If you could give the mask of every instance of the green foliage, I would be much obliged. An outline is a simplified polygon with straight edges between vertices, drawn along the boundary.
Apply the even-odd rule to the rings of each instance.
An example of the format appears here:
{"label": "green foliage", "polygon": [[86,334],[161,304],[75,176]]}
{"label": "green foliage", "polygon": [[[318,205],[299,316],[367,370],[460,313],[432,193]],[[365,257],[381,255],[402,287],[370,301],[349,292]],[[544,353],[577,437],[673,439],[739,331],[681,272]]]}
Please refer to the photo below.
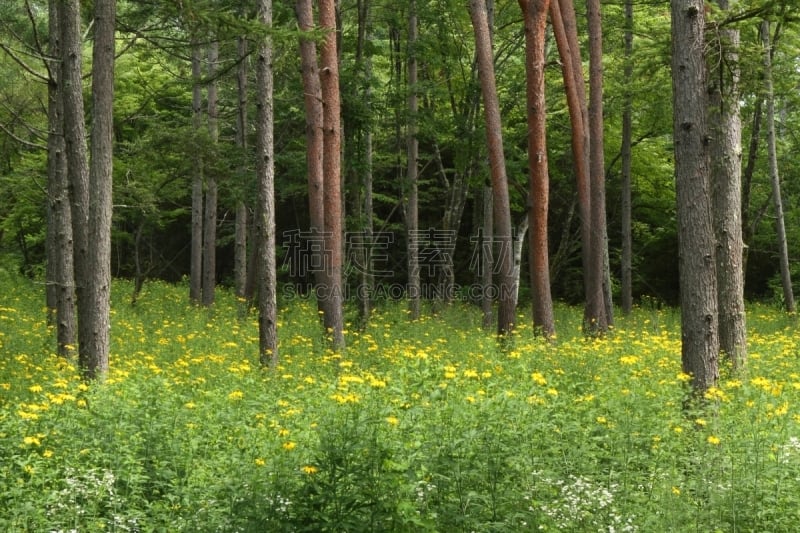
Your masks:
{"label": "green foliage", "polygon": [[368,330],[348,333],[348,352],[331,354],[319,332],[313,300],[282,301],[280,314],[281,362],[275,370],[257,368],[257,327],[253,317],[237,318],[238,301],[223,290],[213,311],[185,305],[185,287],[148,282],[135,308],[122,303],[131,288],[128,282],[114,282],[112,367],[105,381],[84,385],[73,363],[52,354],[52,332],[43,319],[41,287],[1,270],[0,347],[0,528],[10,531],[542,531],[662,531],[795,530],[800,504],[794,482],[800,474],[800,372],[796,363],[796,320],[759,305],[749,308],[750,364],[741,375],[726,374],[697,410],[687,406],[687,377],[680,372],[679,318],[673,309],[650,306],[637,309],[605,339],[590,341],[580,335],[581,311],[561,306],[556,310],[560,337],[553,345],[533,338],[524,323],[511,343],[501,347],[480,328],[478,311],[461,305],[445,309],[440,316],[408,324],[402,304],[382,304]]}

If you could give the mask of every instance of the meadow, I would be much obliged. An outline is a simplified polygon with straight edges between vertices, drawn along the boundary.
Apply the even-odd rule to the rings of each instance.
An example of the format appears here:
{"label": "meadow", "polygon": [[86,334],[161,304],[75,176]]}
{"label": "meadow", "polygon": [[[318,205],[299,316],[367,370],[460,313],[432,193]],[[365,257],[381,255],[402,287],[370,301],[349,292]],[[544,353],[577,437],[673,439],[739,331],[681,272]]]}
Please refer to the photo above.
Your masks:
{"label": "meadow", "polygon": [[411,323],[401,303],[383,303],[365,330],[349,327],[346,353],[328,352],[313,301],[295,300],[280,304],[280,366],[267,370],[258,367],[256,322],[233,296],[221,290],[212,311],[189,306],[187,287],[148,282],[136,306],[129,305],[130,283],[114,282],[111,371],[102,383],[83,383],[73,362],[55,356],[41,286],[3,272],[0,285],[0,530],[12,532],[318,532],[731,531],[795,531],[800,520],[800,367],[796,319],[765,305],[749,307],[749,364],[738,376],[725,367],[718,387],[709,391],[702,408],[688,408],[688,377],[681,372],[679,322],[676,310],[640,307],[602,340],[586,340],[580,333],[581,310],[564,306],[557,308],[558,340],[549,344],[532,336],[526,309],[520,312],[516,337],[502,345],[481,328],[478,310],[461,303]]}

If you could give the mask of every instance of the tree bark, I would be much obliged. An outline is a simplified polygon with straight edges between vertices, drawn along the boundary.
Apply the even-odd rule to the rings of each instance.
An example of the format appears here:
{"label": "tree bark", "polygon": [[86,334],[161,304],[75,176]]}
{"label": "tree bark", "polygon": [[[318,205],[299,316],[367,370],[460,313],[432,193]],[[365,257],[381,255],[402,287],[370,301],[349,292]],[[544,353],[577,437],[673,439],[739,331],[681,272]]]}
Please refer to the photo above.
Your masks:
{"label": "tree bark", "polygon": [[[76,343],[77,325],[75,311],[74,273],[73,254],[72,225],[69,196],[69,186],[66,148],[64,134],[64,117],[63,82],[58,59],[53,59],[48,64],[49,75],[48,94],[48,214],[47,241],[47,296],[48,307],[53,314],[56,328],[57,354],[68,357]],[[52,58],[60,58],[62,53],[60,27],[62,1],[49,0],[49,26],[50,30],[49,53]]]}
{"label": "tree bark", "polygon": [[[237,86],[238,98],[236,143],[241,152],[242,161],[239,174],[240,179],[244,181],[247,174],[249,156],[247,139],[248,117],[247,107],[248,101],[248,66],[247,62],[248,52],[248,40],[245,36],[238,38],[238,51]],[[234,262],[235,290],[237,297],[244,298],[246,294],[247,272],[247,245],[248,209],[244,199],[239,198],[236,205]],[[244,182],[240,185],[244,188]]]}
{"label": "tree bark", "polygon": [[581,251],[584,287],[588,301],[591,242],[591,185],[590,178],[588,110],[580,51],[577,33],[577,25],[574,6],[571,0],[552,0],[550,6],[551,23],[562,66],[562,75],[571,124],[571,143],[580,221]]}
{"label": "tree bark", "polygon": [[321,48],[320,60],[320,82],[323,106],[323,140],[324,214],[326,251],[329,255],[329,285],[325,288],[329,302],[325,315],[325,327],[330,332],[333,350],[343,350],[345,346],[343,318],[343,294],[342,271],[343,262],[342,229],[341,154],[341,108],[339,88],[339,78],[335,0],[321,0],[319,6],[320,28],[326,32]]}
{"label": "tree bark", "polygon": [[[212,306],[215,300],[216,274],[216,242],[218,189],[216,174],[213,170],[206,175],[206,184],[203,229],[203,261],[202,302],[204,306]],[[209,45],[208,52],[208,68],[209,82],[207,90],[208,124],[209,136],[212,148],[216,149],[219,135],[218,122],[218,93],[216,75],[219,58],[219,43],[214,39]]]}
{"label": "tree bark", "polygon": [[754,105],[753,116],[747,162],[743,171],[742,182],[742,212],[741,216],[742,222],[743,254],[742,265],[745,281],[746,281],[747,266],[749,253],[749,245],[754,237],[757,224],[760,217],[756,216],[754,221],[750,214],[751,204],[752,181],[758,156],[760,140],[763,109],[763,98],[757,98]]}
{"label": "tree bark", "polygon": [[191,63],[193,84],[192,93],[192,123],[194,152],[196,156],[192,160],[192,191],[191,195],[192,203],[191,230],[190,272],[190,302],[198,304],[202,299],[203,275],[203,163],[200,136],[200,131],[202,126],[201,57],[201,48],[197,42],[193,42]]}
{"label": "tree bark", "polygon": [[[746,360],[746,334],[744,292],[742,227],[741,218],[741,154],[742,129],[739,105],[739,30],[732,27],[715,27],[708,56],[709,82],[709,120],[711,163],[712,197],[716,243],[717,289],[719,316],[719,333],[720,351],[731,360],[735,369],[743,367]],[[730,10],[728,0],[716,0],[722,11]]]}
{"label": "tree bark", "polygon": [[715,246],[711,210],[706,91],[704,55],[704,34],[705,26],[704,5],[702,0],[690,0],[686,2],[671,2],[673,121],[679,250],[679,270],[681,305],[682,357],[683,371],[692,376],[692,384],[695,391],[701,393],[716,384],[719,375],[718,366],[719,339],[717,325],[718,313],[716,287]]}
{"label": "tree bark", "polygon": [[584,330],[593,335],[602,335],[608,330],[609,322],[606,303],[606,282],[607,262],[605,258],[607,245],[607,237],[605,203],[605,174],[603,120],[603,85],[601,17],[599,0],[587,0],[587,10],[589,41],[590,94],[588,112],[589,121],[590,183],[590,195],[591,231],[587,299],[584,316]]}
{"label": "tree bark", "polygon": [[[324,254],[325,216],[323,164],[323,108],[319,69],[317,61],[317,47],[314,38],[300,38],[300,47],[306,127],[306,156],[310,227],[310,236],[319,252],[311,252]],[[301,32],[312,32],[315,27],[311,0],[296,0],[296,14]],[[313,270],[316,285],[318,310],[322,312],[323,320],[327,312],[328,301],[325,297],[324,291],[329,285],[327,268],[322,267]],[[310,257],[313,265],[324,265],[326,261],[323,257]]]}
{"label": "tree bark", "polygon": [[530,181],[528,200],[530,276],[533,301],[533,325],[535,332],[549,338],[555,335],[552,299],[550,289],[548,240],[548,220],[549,186],[545,119],[546,121],[544,70],[545,65],[544,44],[549,0],[518,0],[524,17],[526,52],[526,94],[528,129],[528,158]]}
{"label": "tree bark", "polygon": [[776,220],[776,230],[778,243],[781,281],[783,292],[784,306],[787,312],[794,313],[796,309],[794,299],[788,255],[788,249],[785,226],[779,170],[777,158],[773,80],[772,75],[772,56],[769,21],[763,21],[760,30],[762,42],[764,49],[764,81],[765,87],[767,136],[769,163],[772,191]]}
{"label": "tree bark", "polygon": [[621,151],[622,181],[621,190],[622,196],[621,217],[622,241],[621,264],[621,300],[622,310],[625,315],[630,314],[633,304],[632,281],[632,260],[633,252],[632,229],[632,182],[631,178],[632,156],[632,94],[629,88],[633,80],[633,0],[625,0],[625,18],[624,51],[625,64],[623,74],[624,96],[622,122],[622,136]]}
{"label": "tree bark", "polygon": [[[272,39],[267,35],[262,38],[258,48],[256,71],[257,79],[256,101],[257,113],[257,159],[256,164],[258,179],[258,237],[260,241],[258,267],[259,277],[259,358],[262,366],[275,366],[278,360],[277,317],[277,299],[274,182],[273,99]],[[258,0],[258,19],[265,28],[272,28],[272,0]]]}
{"label": "tree bark", "polygon": [[80,281],[86,290],[78,299],[79,360],[84,376],[91,379],[105,374],[108,370],[110,345],[111,233],[112,207],[114,65],[115,55],[115,25],[116,9],[115,0],[96,0],[94,12],[94,37],[92,71],[92,106],[91,157],[89,173],[90,199],[89,205],[88,252],[87,278]]}
{"label": "tree bark", "polygon": [[417,320],[420,316],[421,290],[418,237],[418,150],[417,127],[418,102],[417,93],[417,62],[416,57],[417,25],[416,0],[410,0],[409,5],[408,52],[408,109],[409,117],[407,139],[407,177],[408,191],[406,213],[406,225],[408,248],[408,280],[409,312],[411,320]]}
{"label": "tree bark", "polygon": [[[363,328],[369,323],[372,307],[372,297],[374,290],[373,259],[374,220],[373,213],[373,146],[372,123],[368,119],[364,124],[362,135],[363,151],[363,166],[362,175],[363,203],[361,207],[363,215],[363,228],[365,245],[362,251],[363,255],[361,278],[359,282],[360,288],[358,296],[360,321]],[[372,59],[371,54],[365,52],[366,46],[371,37],[370,11],[370,0],[358,0],[358,16],[359,34],[356,58],[358,64],[363,64],[364,86],[364,96],[367,113],[372,113],[372,92],[371,88],[372,78]]]}
{"label": "tree bark", "polygon": [[73,242],[73,256],[76,299],[84,298],[85,290],[84,281],[92,275],[88,273],[89,179],[82,84],[82,49],[80,19],[80,0],[67,0],[62,5],[61,33],[62,51],[61,73],[64,120],[64,136],[70,199]]}
{"label": "tree bark", "polygon": [[477,62],[484,103],[487,141],[493,197],[494,240],[497,244],[496,267],[498,287],[498,303],[497,334],[502,336],[512,333],[515,317],[516,302],[514,298],[514,290],[512,231],[509,196],[502,136],[502,128],[494,68],[493,54],[485,0],[471,0],[469,5],[475,37]]}
{"label": "tree bark", "polygon": [[481,242],[477,243],[481,251],[481,279],[482,295],[481,299],[482,319],[483,328],[487,330],[491,328],[493,323],[493,305],[494,301],[492,288],[493,284],[493,271],[494,267],[493,248],[493,237],[494,233],[493,214],[493,197],[491,185],[482,187],[483,192],[482,197],[482,231],[480,237]]}

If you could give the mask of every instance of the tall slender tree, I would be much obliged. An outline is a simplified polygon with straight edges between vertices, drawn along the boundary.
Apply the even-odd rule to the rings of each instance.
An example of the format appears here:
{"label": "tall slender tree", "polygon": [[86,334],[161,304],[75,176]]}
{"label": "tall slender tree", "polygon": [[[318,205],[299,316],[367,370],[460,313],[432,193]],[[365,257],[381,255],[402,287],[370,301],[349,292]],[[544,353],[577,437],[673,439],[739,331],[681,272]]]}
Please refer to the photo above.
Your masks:
{"label": "tall slender tree", "polygon": [[60,28],[62,48],[61,67],[61,79],[64,120],[64,137],[71,210],[70,217],[72,223],[73,245],[73,256],[76,298],[80,301],[85,293],[84,281],[92,274],[88,270],[89,180],[82,82],[82,72],[83,54],[82,50],[79,0],[67,0],[61,4],[61,24]]}
{"label": "tall slender tree", "polygon": [[48,307],[54,315],[58,354],[68,356],[76,342],[77,325],[75,311],[74,272],[72,240],[72,230],[64,133],[64,120],[63,79],[60,71],[61,41],[59,24],[63,4],[57,0],[49,0],[49,23],[50,33],[48,46],[50,59],[47,64],[48,76],[48,179],[47,276]]}
{"label": "tall slender tree", "polygon": [[192,123],[194,152],[197,156],[192,159],[191,218],[190,275],[190,301],[197,304],[202,301],[203,271],[203,163],[200,146],[200,132],[202,125],[202,80],[201,47],[197,41],[197,37],[193,36],[191,46],[192,96]]}
{"label": "tall slender tree", "polygon": [[341,107],[339,87],[339,72],[337,40],[337,17],[335,0],[320,0],[319,7],[320,28],[325,32],[320,55],[320,81],[323,109],[323,162],[324,184],[324,212],[326,251],[329,255],[329,276],[328,285],[325,289],[330,300],[329,307],[325,309],[325,328],[330,331],[333,349],[340,350],[345,348],[343,309],[343,224],[341,178]]}
{"label": "tall slender tree", "polygon": [[[316,42],[313,37],[302,36],[299,43],[304,97],[306,144],[306,167],[308,191],[310,227],[310,236],[320,253],[324,253],[325,215],[323,165],[323,105]],[[312,0],[296,0],[296,14],[301,32],[310,33],[315,29]],[[318,308],[322,313],[324,318],[329,300],[323,290],[329,285],[327,268],[317,268],[313,271],[316,287]],[[316,257],[311,259],[314,265],[324,265],[326,261],[320,257]]]}
{"label": "tall slender tree", "polygon": [[[215,299],[216,277],[217,208],[218,200],[218,188],[216,172],[212,170],[205,174],[205,199],[203,229],[202,303],[206,306],[212,305]],[[214,38],[209,44],[207,53],[208,61],[207,111],[209,137],[211,145],[216,151],[219,137],[218,112],[218,92],[217,71],[219,59],[219,42]]]}
{"label": "tall slender tree", "polygon": [[[236,143],[241,152],[240,179],[244,180],[248,170],[250,157],[248,146],[248,139],[247,130],[249,126],[248,115],[248,50],[249,42],[247,36],[240,36],[237,40],[237,58],[238,62],[237,73],[237,91],[238,97],[236,135]],[[238,297],[242,298],[246,297],[247,273],[247,262],[248,209],[243,192],[236,202],[234,264],[235,292]],[[243,1],[242,15],[246,17],[247,9],[247,4]]]}
{"label": "tall slender tree", "polygon": [[415,0],[410,0],[409,4],[408,27],[408,112],[409,116],[407,138],[407,185],[408,189],[406,211],[406,225],[408,248],[408,273],[409,313],[412,320],[418,319],[420,315],[421,289],[419,257],[418,196],[418,155],[419,147],[417,135],[417,121],[418,107],[417,84],[418,80],[416,51],[418,35],[418,23]]}
{"label": "tall slender tree", "polygon": [[[716,244],[717,284],[720,349],[732,362],[735,368],[743,367],[746,357],[746,335],[744,293],[743,250],[741,212],[741,154],[742,128],[739,105],[739,30],[735,27],[712,24],[707,63],[708,67],[709,123],[711,162],[712,198]],[[730,9],[728,0],[717,0],[717,4],[723,13]]]}
{"label": "tall slender tree", "polygon": [[769,166],[776,221],[776,231],[778,240],[780,272],[785,311],[792,313],[796,310],[790,271],[788,253],[788,246],[785,225],[783,204],[777,155],[777,146],[776,142],[774,93],[772,67],[772,48],[769,22],[765,20],[761,23],[760,32],[763,47],[764,85],[765,90],[767,137]]}
{"label": "tall slender tree", "polygon": [[491,175],[494,230],[494,240],[497,244],[496,265],[499,298],[497,332],[499,336],[512,333],[515,317],[516,302],[513,291],[514,277],[513,268],[512,230],[508,184],[503,146],[499,101],[497,93],[492,45],[488,20],[486,0],[470,0],[469,6],[476,43],[476,53],[485,112],[487,143]]}
{"label": "tall slender tree", "polygon": [[571,143],[580,225],[581,255],[583,271],[583,280],[587,303],[589,301],[590,269],[592,228],[591,223],[591,187],[589,167],[589,135],[588,112],[584,77],[577,32],[577,25],[574,6],[572,0],[551,0],[549,8],[553,32],[561,62],[563,83],[570,118],[571,132]]}
{"label": "tall slender tree", "polygon": [[681,306],[682,358],[683,371],[692,376],[694,391],[702,392],[715,385],[719,375],[718,364],[719,341],[717,325],[718,309],[717,303],[715,251],[710,185],[706,87],[704,54],[705,8],[703,0],[690,0],[683,2],[671,1],[672,70],[673,100],[673,133],[674,139],[679,251],[679,270]]}
{"label": "tall slender tree", "polygon": [[610,321],[610,288],[606,285],[608,268],[607,251],[607,228],[606,224],[603,102],[602,27],[599,0],[587,0],[587,9],[589,44],[589,73],[590,93],[588,109],[589,126],[590,184],[590,211],[591,229],[587,299],[584,317],[584,326],[586,331],[592,334],[602,334],[607,331]]}
{"label": "tall slender tree", "polygon": [[623,313],[628,315],[631,311],[633,305],[632,286],[632,262],[633,252],[632,229],[632,181],[631,177],[632,167],[632,113],[633,109],[632,102],[633,97],[630,88],[633,81],[633,20],[634,12],[632,0],[625,0],[624,8],[625,16],[624,45],[624,63],[623,73],[624,83],[622,124],[621,161],[622,168],[621,175],[622,184],[621,189],[622,200],[621,205],[621,303]]}
{"label": "tall slender tree", "polygon": [[528,198],[530,276],[533,301],[533,324],[535,331],[546,337],[555,336],[555,328],[552,299],[550,289],[548,240],[548,216],[549,194],[548,162],[546,140],[545,71],[545,35],[549,0],[519,0],[524,20],[526,59],[526,95],[528,130],[528,160],[530,179]]}
{"label": "tall slender tree", "polygon": [[[257,151],[256,169],[258,177],[257,235],[260,242],[257,248],[259,256],[258,265],[259,331],[259,351],[261,365],[274,365],[278,362],[276,266],[274,181],[273,94],[272,40],[266,32],[258,44],[256,63]],[[265,29],[272,29],[272,0],[258,0],[258,19]]]}

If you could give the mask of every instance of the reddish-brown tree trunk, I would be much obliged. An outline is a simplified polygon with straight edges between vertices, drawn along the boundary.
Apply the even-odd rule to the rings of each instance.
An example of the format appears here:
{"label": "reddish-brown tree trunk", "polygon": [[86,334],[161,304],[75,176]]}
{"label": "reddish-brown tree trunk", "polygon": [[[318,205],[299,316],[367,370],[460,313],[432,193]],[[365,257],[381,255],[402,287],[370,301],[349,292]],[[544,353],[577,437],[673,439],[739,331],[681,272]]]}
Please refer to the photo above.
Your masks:
{"label": "reddish-brown tree trunk", "polygon": [[476,53],[485,112],[487,142],[493,195],[494,240],[497,245],[496,262],[496,278],[498,285],[498,305],[497,330],[498,336],[511,333],[514,325],[516,304],[513,288],[514,284],[513,265],[512,230],[508,186],[503,148],[502,129],[494,68],[493,56],[486,4],[485,0],[470,0],[470,10],[476,43]]}
{"label": "reddish-brown tree trunk", "polygon": [[325,310],[325,326],[332,336],[332,346],[338,350],[343,349],[345,345],[343,330],[343,294],[342,271],[343,261],[342,226],[341,159],[341,108],[339,86],[339,75],[337,45],[336,0],[320,0],[319,6],[320,28],[326,33],[321,46],[320,63],[320,82],[323,106],[323,166],[324,214],[326,251],[329,255],[328,271],[329,275],[328,285],[325,289],[329,304]]}
{"label": "reddish-brown tree trunk", "polygon": [[[306,156],[310,227],[310,237],[315,245],[313,249],[320,249],[319,253],[324,253],[324,235],[325,229],[323,184],[323,108],[317,54],[317,47],[314,38],[300,38],[300,54],[302,74],[306,127]],[[315,27],[311,0],[296,0],[296,13],[300,32],[311,32]],[[328,284],[328,273],[325,267],[313,270],[316,287],[318,308],[325,317],[328,301],[325,297],[324,291]],[[314,265],[325,265],[324,257],[313,257],[310,262]]]}
{"label": "reddish-brown tree trunk", "polygon": [[528,157],[530,177],[530,188],[528,197],[530,274],[533,302],[533,324],[535,331],[547,337],[553,337],[555,330],[549,273],[548,228],[547,229],[549,193],[548,163],[546,141],[546,118],[544,72],[545,61],[544,48],[546,25],[549,0],[519,0],[524,19],[526,50],[526,96],[528,124]]}

